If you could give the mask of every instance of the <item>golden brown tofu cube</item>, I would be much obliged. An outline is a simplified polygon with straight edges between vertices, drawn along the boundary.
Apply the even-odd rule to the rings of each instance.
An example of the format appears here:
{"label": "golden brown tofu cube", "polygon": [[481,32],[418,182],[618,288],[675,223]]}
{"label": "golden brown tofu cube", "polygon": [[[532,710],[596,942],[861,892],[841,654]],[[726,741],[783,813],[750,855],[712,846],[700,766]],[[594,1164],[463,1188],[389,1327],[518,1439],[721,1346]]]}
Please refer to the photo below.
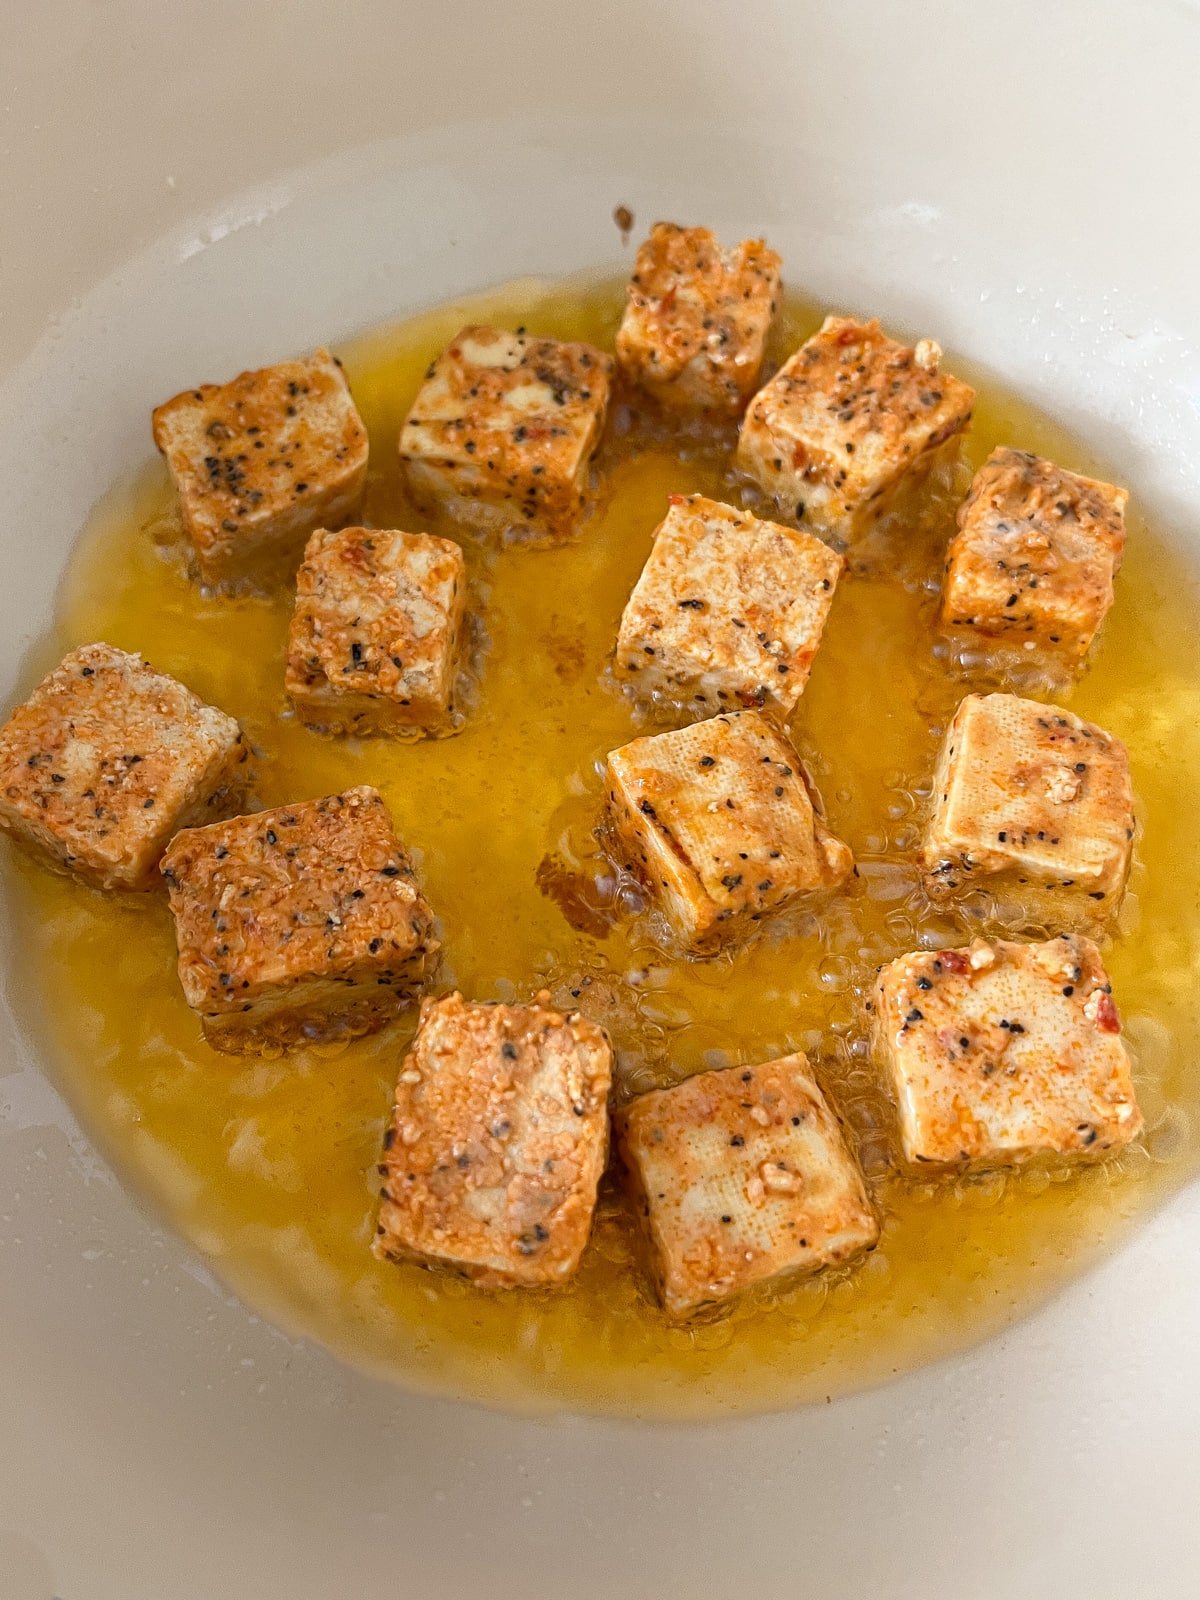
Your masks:
{"label": "golden brown tofu cube", "polygon": [[153,412],[153,441],[164,454],[178,493],[185,530],[193,546],[200,578],[211,587],[272,587],[291,579],[310,533],[318,527],[338,527],[358,510],[366,480],[369,441],[340,364],[323,348],[311,357],[244,373],[224,385],[207,384],[182,392]]}
{"label": "golden brown tofu cube", "polygon": [[876,319],[865,323],[842,317],[827,317],[820,331],[797,351],[751,402],[742,425],[737,452],[738,465],[776,500],[781,509],[825,536],[847,545],[862,536],[873,521],[892,506],[894,493],[903,482],[919,483],[939,447],[967,425],[972,413],[975,391],[942,369],[940,347],[926,338],[911,349],[884,336]]}
{"label": "golden brown tofu cube", "polygon": [[1095,943],[1083,937],[1063,935],[1040,944],[977,940],[967,949],[912,953],[882,968],[871,1004],[874,1052],[889,1077],[897,1103],[904,1156],[911,1164],[1012,1163],[1048,1153],[1084,1158],[1126,1144],[1142,1127],[1110,985]]}
{"label": "golden brown tofu cube", "polygon": [[174,833],[235,812],[243,803],[249,775],[247,747],[237,720],[202,702],[178,681],[146,665],[139,657],[98,642],[73,651],[10,716],[0,733],[0,827],[45,861],[103,889],[147,890],[158,886],[158,862]]}
{"label": "golden brown tofu cube", "polygon": [[672,411],[739,414],[759,384],[768,330],[779,301],[781,258],[761,240],[744,240],[732,250],[723,249],[711,230],[658,222],[639,249],[627,295],[627,305],[616,339],[617,362],[627,379]]}
{"label": "golden brown tofu cube", "polygon": [[1127,751],[1116,738],[1065,710],[1009,694],[969,695],[961,702],[943,740],[934,777],[933,806],[922,853],[934,887],[953,888],[999,876],[1069,894],[1065,899],[1087,897],[1093,915],[1104,916],[1118,904],[1128,871],[1134,827],[1132,792]]}
{"label": "golden brown tofu cube", "polygon": [[661,1300],[668,1314],[679,1319],[724,1302],[752,1286],[781,1286],[794,1277],[849,1259],[876,1245],[880,1230],[860,1173],[803,1054],[798,1053],[752,1068],[735,1067],[699,1074],[670,1089],[653,1091],[636,1098],[619,1119],[620,1149],[651,1240]]}
{"label": "golden brown tofu cube", "polygon": [[297,578],[297,597],[289,632],[285,687],[302,721],[320,731],[357,736],[412,731],[451,731],[452,700],[466,600],[465,564],[461,548],[452,541],[424,534],[356,528],[317,531],[309,541]]}
{"label": "golden brown tofu cube", "polygon": [[958,511],[958,532],[949,545],[942,613],[945,625],[972,627],[985,636],[1033,641],[1075,657],[1083,657],[1114,600],[1113,579],[1120,566],[1125,543],[1124,510],[1128,496],[1124,489],[1074,474],[1034,455],[1000,446],[994,451],[973,479],[970,494]]}
{"label": "golden brown tofu cube", "polygon": [[489,1288],[561,1284],[575,1272],[588,1237],[608,1144],[607,1108],[613,1050],[604,1030],[577,1013],[554,1010],[545,991],[529,1005],[470,1003],[457,993],[423,1003],[419,1027],[397,1083],[394,1113],[385,1138],[382,1194],[374,1250],[381,1259],[416,1259],[453,1268]]}
{"label": "golden brown tofu cube", "polygon": [[285,806],[179,834],[162,862],[176,924],[180,979],[188,1004],[200,1014],[206,1039],[216,1048],[236,1054],[373,1032],[402,1011],[432,967],[438,947],[432,916],[379,793],[362,785],[331,797]]}
{"label": "golden brown tofu cube", "polygon": [[844,560],[811,534],[770,523],[698,495],[676,496],[654,537],[653,549],[622,616],[614,666],[615,675],[629,684],[641,700],[674,702],[705,715],[724,709],[768,705],[789,714],[805,687]]}
{"label": "golden brown tofu cube", "polygon": [[639,738],[609,754],[607,770],[608,805],[618,839],[679,940],[699,951],[717,944],[804,894],[835,887],[854,870],[850,848],[825,830],[816,798],[792,744],[757,712],[728,713],[680,730]]}
{"label": "golden brown tofu cube", "polygon": [[480,532],[555,543],[571,536],[583,514],[589,464],[603,431],[609,399],[612,358],[584,343],[566,343],[478,326],[466,327],[430,367],[400,435],[399,449],[412,495],[423,511]]}

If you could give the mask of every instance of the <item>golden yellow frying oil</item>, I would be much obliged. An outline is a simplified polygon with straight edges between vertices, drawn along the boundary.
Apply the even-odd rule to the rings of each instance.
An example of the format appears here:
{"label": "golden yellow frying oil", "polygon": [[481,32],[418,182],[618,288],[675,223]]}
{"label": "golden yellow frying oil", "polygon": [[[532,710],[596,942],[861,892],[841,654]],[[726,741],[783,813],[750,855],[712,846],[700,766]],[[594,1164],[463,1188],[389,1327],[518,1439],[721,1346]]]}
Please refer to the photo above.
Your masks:
{"label": "golden yellow frying oil", "polygon": [[[831,824],[856,850],[863,881],[815,927],[772,931],[738,956],[698,965],[665,959],[642,923],[606,923],[605,876],[591,833],[601,796],[596,763],[639,724],[602,678],[620,613],[670,491],[731,494],[724,458],[698,443],[633,449],[628,435],[608,445],[602,507],[568,549],[468,551],[486,643],[479,702],[458,738],[415,745],[323,742],[286,716],[281,684],[289,600],[206,600],[181,572],[166,472],[156,462],[109,496],[79,544],[62,591],[58,629],[30,661],[30,682],[67,646],[98,637],[138,651],[241,719],[261,752],[259,798],[269,805],[369,781],[381,787],[445,926],[445,980],[480,998],[523,996],[543,983],[580,1001],[614,1031],[622,1095],[722,1062],[756,1062],[796,1047],[808,1050],[858,1145],[885,1221],[881,1247],[861,1266],[695,1329],[670,1329],[643,1293],[631,1230],[617,1198],[607,1193],[578,1281],[559,1293],[484,1294],[452,1279],[376,1262],[369,1253],[381,1129],[411,1022],[352,1045],[248,1062],[209,1051],[176,983],[172,931],[164,903],[108,899],[20,861],[11,873],[29,1016],[48,1035],[65,1089],[115,1164],[147,1191],[247,1299],[355,1361],[410,1383],[508,1405],[691,1416],[787,1405],[868,1385],[984,1337],[1029,1309],[1195,1170],[1200,1149],[1198,1033],[1200,702],[1194,635],[1196,581],[1135,513],[1115,609],[1071,704],[1130,744],[1143,828],[1130,899],[1108,958],[1133,1051],[1148,1135],[1108,1166],[911,1186],[889,1175],[889,1112],[864,1049],[857,994],[879,963],[929,937],[961,936],[952,911],[931,912],[915,888],[911,853],[938,732],[965,686],[947,677],[930,624],[941,550],[935,537],[914,537],[889,576],[846,578],[792,730],[824,790]],[[366,520],[419,529],[398,482],[395,438],[428,359],[468,319],[612,345],[620,286],[522,283],[366,338],[341,351],[373,442]],[[1041,451],[1083,470],[1103,470],[1079,443],[987,380],[967,450],[975,463],[999,440]],[[776,336],[784,353],[816,325],[817,308],[791,299]],[[179,372],[180,384],[221,374]]]}

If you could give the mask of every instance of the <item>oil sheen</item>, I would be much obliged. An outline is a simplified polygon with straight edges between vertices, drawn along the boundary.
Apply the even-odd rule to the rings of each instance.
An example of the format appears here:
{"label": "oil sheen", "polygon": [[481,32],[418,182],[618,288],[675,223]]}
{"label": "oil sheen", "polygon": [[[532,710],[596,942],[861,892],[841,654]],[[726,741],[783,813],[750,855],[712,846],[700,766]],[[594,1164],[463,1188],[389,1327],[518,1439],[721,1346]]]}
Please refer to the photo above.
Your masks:
{"label": "oil sheen", "polygon": [[[984,1338],[1029,1311],[1194,1172],[1200,1155],[1200,841],[1191,800],[1200,785],[1200,689],[1194,633],[1198,584],[1163,537],[1133,513],[1115,607],[1083,677],[1056,697],[1124,739],[1131,750],[1140,824],[1130,896],[1104,948],[1132,1052],[1147,1134],[1117,1159],[1077,1172],[1051,1166],[930,1183],[895,1175],[891,1110],[867,1054],[859,998],[880,963],[914,947],[969,939],[978,908],[929,906],[919,888],[913,856],[938,737],[970,680],[951,668],[934,626],[937,586],[954,503],[946,484],[924,527],[891,529],[891,558],[845,577],[791,732],[824,794],[831,828],[854,847],[861,878],[821,914],[774,926],[739,954],[699,963],[668,958],[612,873],[595,839],[604,753],[645,727],[605,676],[620,614],[671,491],[737,496],[715,442],[626,430],[621,415],[600,461],[599,505],[571,545],[554,550],[484,549],[465,535],[479,643],[479,682],[463,732],[439,741],[338,743],[310,734],[288,713],[281,686],[290,598],[206,598],[183,572],[172,492],[157,460],[112,490],[79,541],[63,584],[56,629],[27,664],[29,685],[69,646],[99,638],[142,654],[242,720],[259,753],[258,799],[269,806],[370,781],[382,790],[443,925],[446,962],[438,986],[507,1001],[546,986],[610,1026],[618,1053],[617,1092],[624,1097],[713,1065],[755,1063],[799,1047],[809,1053],[857,1148],[884,1222],[881,1247],[856,1269],[828,1274],[697,1327],[671,1328],[647,1295],[637,1237],[616,1191],[606,1188],[581,1272],[566,1290],[496,1293],[370,1255],[381,1133],[413,1018],[371,1039],[266,1058],[228,1058],[208,1049],[179,989],[166,902],[107,898],[14,857],[10,874],[28,1024],[44,1036],[65,1090],[115,1167],[147,1193],[246,1300],[350,1360],[405,1383],[512,1407],[699,1416],[818,1400],[874,1383]],[[340,349],[373,444],[364,521],[419,530],[400,483],[395,439],[428,361],[465,322],[484,321],[611,346],[621,304],[620,284],[522,282],[362,338]],[[946,365],[978,384],[981,399],[964,453],[971,468],[1003,441],[1120,482],[1121,470],[950,354]],[[778,359],[817,326],[821,309],[792,296],[773,335]],[[229,374],[179,372],[180,384]]]}

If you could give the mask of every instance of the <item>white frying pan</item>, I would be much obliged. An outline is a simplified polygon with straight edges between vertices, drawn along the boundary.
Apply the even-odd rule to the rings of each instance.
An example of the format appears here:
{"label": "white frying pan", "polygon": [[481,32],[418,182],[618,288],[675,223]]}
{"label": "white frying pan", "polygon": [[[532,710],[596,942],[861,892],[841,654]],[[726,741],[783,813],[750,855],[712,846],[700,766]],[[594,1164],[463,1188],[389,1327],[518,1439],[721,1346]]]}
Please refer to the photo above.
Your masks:
{"label": "white frying pan", "polygon": [[[620,264],[612,205],[770,236],[795,284],[937,334],[1062,418],[1124,470],[1143,510],[1200,552],[1200,188],[1193,175],[1200,134],[1200,10],[1189,0],[927,0],[902,6],[868,0],[521,0],[427,4],[405,0],[42,0],[0,14],[0,677],[5,695],[48,613],[66,554],[95,497],[147,452],[147,398],[173,393],[181,373],[231,371],[505,278]],[[6,1016],[0,1018],[0,1519],[2,1600],[372,1600],[386,1596],[775,1596],[1192,1597],[1200,1581],[1199,1189],[1182,1193],[1106,1262],[1027,1322],[964,1357],[834,1405],[719,1426],[668,1427],[574,1419],[524,1420],[394,1391],[275,1331],[221,1290],[198,1259],[120,1190]]]}

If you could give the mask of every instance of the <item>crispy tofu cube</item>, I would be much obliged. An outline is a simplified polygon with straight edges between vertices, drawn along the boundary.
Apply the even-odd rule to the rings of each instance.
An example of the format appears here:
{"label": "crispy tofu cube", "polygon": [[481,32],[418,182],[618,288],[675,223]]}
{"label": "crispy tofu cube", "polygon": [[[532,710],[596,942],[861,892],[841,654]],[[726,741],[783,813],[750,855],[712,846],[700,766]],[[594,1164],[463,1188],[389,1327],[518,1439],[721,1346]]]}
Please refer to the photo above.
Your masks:
{"label": "crispy tofu cube", "polygon": [[615,675],[631,685],[640,698],[684,701],[708,714],[731,707],[769,705],[787,715],[805,687],[844,560],[811,534],[764,521],[698,495],[672,497],[668,515],[655,533],[653,549],[622,616],[614,667]]}
{"label": "crispy tofu cube", "polygon": [[350,735],[383,734],[413,730],[450,731],[452,698],[466,603],[465,562],[459,545],[434,535],[356,528],[317,531],[309,541],[298,575],[296,603],[289,632],[285,687],[302,721],[321,731]]}
{"label": "crispy tofu cube", "polygon": [[576,1270],[590,1231],[598,1183],[606,1162],[612,1047],[604,1030],[577,1013],[554,1010],[544,990],[530,1005],[470,1003],[457,993],[424,1002],[417,1034],[399,1077],[381,1171],[384,1179],[374,1250],[381,1259],[414,1259],[453,1268],[489,1288],[563,1284]]}
{"label": "crispy tofu cube", "polygon": [[781,1285],[796,1276],[851,1259],[876,1244],[880,1230],[858,1169],[803,1054],[798,1053],[752,1068],[735,1067],[699,1074],[670,1089],[652,1091],[634,1100],[619,1119],[619,1148],[652,1243],[660,1298],[669,1316],[681,1319],[725,1301],[752,1286]]}
{"label": "crispy tofu cube", "polygon": [[710,230],[657,223],[639,249],[627,295],[627,305],[616,339],[617,363],[627,379],[673,411],[739,414],[759,384],[768,330],[779,301],[781,260],[762,240],[744,240],[733,250],[724,250]]}
{"label": "crispy tofu cube", "polygon": [[206,1039],[217,1049],[236,1054],[373,1032],[401,1011],[431,969],[438,947],[432,916],[379,793],[364,785],[334,796],[278,808],[178,834],[162,863],[176,924],[180,979],[188,1004],[200,1014]]}
{"label": "crispy tofu cube", "polygon": [[942,614],[945,625],[972,627],[985,636],[1027,639],[1083,657],[1113,602],[1113,579],[1120,566],[1125,543],[1124,510],[1128,495],[1124,489],[1074,474],[1034,455],[999,446],[975,476],[969,496],[958,511],[958,531],[949,546]]}
{"label": "crispy tofu cube", "polygon": [[399,449],[412,495],[422,511],[481,532],[559,543],[574,531],[583,513],[589,464],[603,431],[609,399],[612,358],[584,343],[566,343],[483,327],[466,327],[430,367],[401,433]]}
{"label": "crispy tofu cube", "polygon": [[935,459],[936,449],[966,426],[972,415],[975,391],[940,368],[940,347],[926,338],[910,349],[884,336],[876,319],[864,324],[844,317],[827,317],[820,331],[797,351],[752,401],[743,420],[737,451],[737,464],[787,512],[825,536],[847,545],[862,536],[874,520],[891,507],[901,483],[918,485]]}
{"label": "crispy tofu cube", "polygon": [[147,890],[158,886],[157,865],[173,834],[240,809],[249,779],[248,750],[237,720],[204,703],[175,679],[152,669],[137,656],[97,642],[71,652],[10,717],[0,732],[0,827],[43,860],[103,889]]}
{"label": "crispy tofu cube", "polygon": [[713,946],[805,894],[836,887],[854,870],[851,850],[824,828],[819,804],[792,744],[756,711],[745,711],[722,715],[683,729],[640,738],[609,754],[607,768],[608,806],[618,839],[681,943],[697,951]]}
{"label": "crispy tofu cube", "polygon": [[1105,914],[1118,904],[1128,871],[1134,827],[1131,781],[1127,751],[1113,736],[1067,711],[1009,694],[969,695],[960,704],[945,735],[934,776],[933,807],[923,846],[923,860],[934,887],[951,888],[1005,874],[1014,880],[1090,898],[1095,915]]}
{"label": "crispy tofu cube", "polygon": [[1063,935],[1039,944],[976,940],[968,949],[915,952],[882,968],[870,1004],[874,1052],[891,1081],[898,1109],[904,1158],[911,1164],[1014,1163],[1044,1153],[1086,1158],[1126,1144],[1143,1126],[1110,986],[1096,945],[1085,937]]}
{"label": "crispy tofu cube", "polygon": [[199,577],[212,587],[275,586],[291,578],[310,532],[319,527],[338,527],[359,509],[366,478],[369,441],[339,362],[322,348],[311,357],[243,373],[225,385],[206,384],[177,395],[153,411],[153,441],[164,454],[177,489],[185,530],[194,548]]}

